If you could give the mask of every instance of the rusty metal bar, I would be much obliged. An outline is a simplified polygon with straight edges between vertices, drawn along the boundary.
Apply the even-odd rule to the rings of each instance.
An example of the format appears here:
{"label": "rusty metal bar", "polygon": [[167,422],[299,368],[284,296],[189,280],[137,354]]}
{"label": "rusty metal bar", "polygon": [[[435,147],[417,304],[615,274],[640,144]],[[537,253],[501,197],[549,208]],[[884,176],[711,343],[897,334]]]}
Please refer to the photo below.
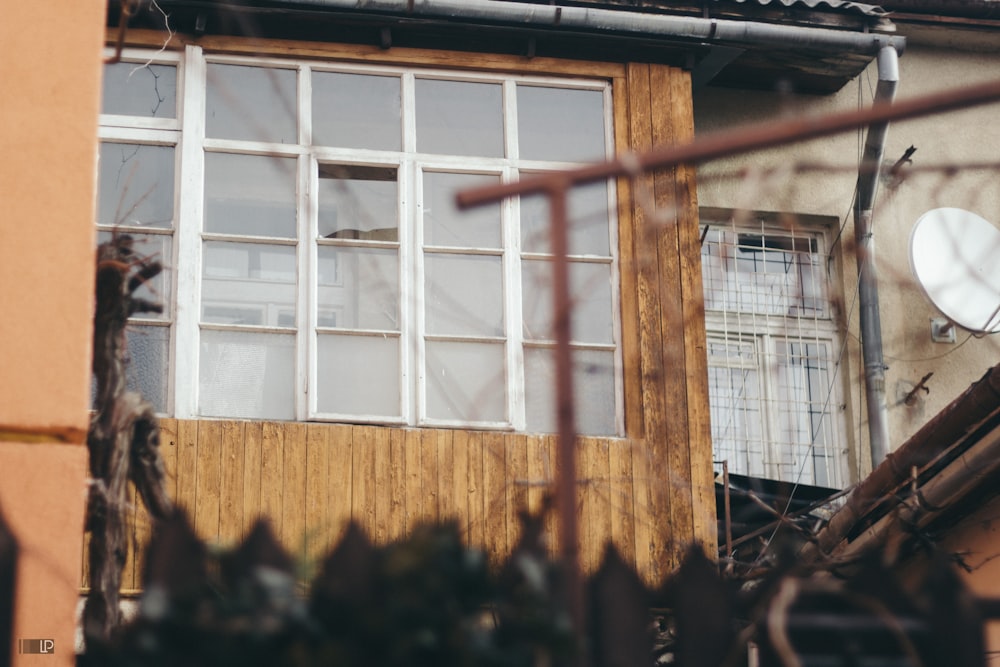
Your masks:
{"label": "rusty metal bar", "polygon": [[571,185],[581,185],[646,170],[670,167],[680,164],[698,164],[740,153],[783,145],[831,135],[876,123],[902,120],[979,105],[1000,100],[1000,80],[963,88],[939,92],[889,104],[876,104],[866,109],[814,117],[783,119],[777,122],[759,124],[710,134],[685,144],[663,147],[644,153],[616,159],[563,172],[543,175],[505,184],[473,188],[458,193],[456,200],[459,208],[468,208],[498,201],[511,196],[547,193],[557,180],[566,180]]}
{"label": "rusty metal bar", "polygon": [[560,553],[567,577],[567,599],[581,659],[585,656],[584,635],[584,600],[578,555],[579,547],[576,490],[577,485],[575,411],[572,376],[571,331],[571,314],[572,304],[569,286],[567,193],[571,185],[569,180],[552,179],[548,191],[550,222],[550,243],[554,258],[552,270],[553,274],[554,328],[555,340],[557,422],[558,444],[557,455],[559,474],[557,479],[556,502],[561,535]]}

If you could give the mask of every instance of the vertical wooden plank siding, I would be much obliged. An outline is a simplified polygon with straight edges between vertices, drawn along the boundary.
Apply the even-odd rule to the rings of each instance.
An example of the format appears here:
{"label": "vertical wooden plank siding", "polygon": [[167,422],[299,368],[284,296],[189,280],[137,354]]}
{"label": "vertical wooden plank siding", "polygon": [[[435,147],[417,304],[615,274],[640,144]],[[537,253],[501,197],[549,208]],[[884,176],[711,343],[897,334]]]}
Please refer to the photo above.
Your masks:
{"label": "vertical wooden plank siding", "polygon": [[283,515],[282,492],[284,452],[284,430],[282,424],[267,422],[262,424],[261,448],[261,478],[260,493],[261,513],[270,519],[275,536],[279,539],[283,539],[284,534],[282,522]]}
{"label": "vertical wooden plank siding", "polygon": [[505,473],[506,455],[505,439],[502,433],[486,432],[483,436],[483,479],[482,483],[484,508],[484,548],[491,563],[499,564],[508,551],[507,536],[506,495],[506,477]]}
{"label": "vertical wooden plank siding", "polygon": [[370,426],[353,426],[352,504],[352,516],[353,520],[366,528],[370,535],[374,532],[377,518],[375,476],[376,468],[375,453],[377,428]]}
{"label": "vertical wooden plank siding", "polygon": [[511,435],[506,438],[505,461],[506,486],[504,495],[505,507],[507,544],[509,549],[513,549],[520,537],[521,524],[517,519],[519,513],[527,509],[527,487],[528,479],[527,438],[523,435]]}
{"label": "vertical wooden plank siding", "polygon": [[[627,341],[638,348],[639,368],[631,370],[638,375],[643,412],[644,455],[632,459],[638,464],[633,473],[639,484],[636,490],[636,567],[655,580],[662,579],[663,572],[662,563],[666,556],[664,540],[654,516],[669,512],[654,463],[666,458],[662,437],[665,432],[662,358],[660,349],[664,340],[659,309],[657,289],[658,257],[651,250],[651,223],[646,223],[647,214],[652,214],[640,202],[652,194],[653,178],[645,174],[636,178],[633,187],[633,206],[631,220],[634,227],[632,248],[623,248],[623,252],[630,252],[635,267],[638,326],[638,340]],[[630,149],[640,152],[652,149],[651,107],[649,65],[631,64],[627,67]]]}
{"label": "vertical wooden plank siding", "polygon": [[408,532],[422,519],[423,505],[423,500],[421,488],[421,431],[413,430],[406,430],[403,448],[405,463],[405,474],[403,506],[404,510],[404,531]]}
{"label": "vertical wooden plank siding", "polygon": [[243,471],[245,460],[245,422],[236,422],[228,421],[223,423],[221,450],[220,519],[219,538],[224,544],[236,544],[243,536],[243,513],[245,509],[243,490]]}
{"label": "vertical wooden plank siding", "polygon": [[306,476],[307,432],[305,423],[287,423],[285,427],[282,497],[282,521],[284,541],[296,559],[305,559],[306,527],[305,517],[306,505]]}
{"label": "vertical wooden plank siding", "polygon": [[461,532],[462,538],[466,543],[470,542],[469,526],[470,506],[472,499],[471,485],[469,477],[469,442],[465,431],[455,431],[451,433],[450,449],[450,463],[452,482],[451,488],[445,490],[452,495],[449,507],[452,513],[452,517],[457,523]]}
{"label": "vertical wooden plank siding", "polygon": [[328,437],[331,430],[319,424],[308,424],[306,436],[306,468],[305,489],[306,499],[305,518],[306,524],[305,549],[309,563],[315,563],[327,553],[330,545],[330,531],[331,527],[329,493],[329,464],[330,446]]}
{"label": "vertical wooden plank siding", "polygon": [[261,501],[262,449],[262,422],[248,422],[245,427],[243,478],[243,533],[246,534],[260,516],[264,516]]}
{"label": "vertical wooden plank siding", "polygon": [[387,519],[388,532],[387,539],[392,540],[399,539],[405,534],[406,526],[406,491],[407,485],[405,439],[404,431],[392,428],[389,432],[389,488],[388,493],[390,500],[389,515]]}
{"label": "vertical wooden plank siding", "polygon": [[386,429],[374,429],[374,463],[375,469],[373,483],[373,491],[375,495],[375,521],[372,531],[372,536],[376,543],[384,544],[390,541],[390,515],[393,511],[391,489],[391,452],[390,431]]}
{"label": "vertical wooden plank siding", "polygon": [[484,478],[484,449],[483,433],[473,432],[463,432],[454,440],[457,447],[460,443],[464,444],[468,450],[467,467],[468,499],[468,544],[486,550],[486,522],[487,510]]}
{"label": "vertical wooden plank siding", "polygon": [[328,465],[327,475],[329,486],[327,494],[328,512],[330,523],[329,546],[336,544],[344,532],[351,518],[353,495],[353,427],[345,425],[328,426],[324,425],[317,427],[327,429]]}
{"label": "vertical wooden plank siding", "polygon": [[221,478],[221,460],[223,421],[199,421],[198,426],[198,434],[195,494],[196,502],[192,505],[195,531],[204,538],[213,538],[219,535],[220,496]]}
{"label": "vertical wooden plank siding", "polygon": [[[676,171],[676,204],[678,211],[679,278],[682,296],[684,343],[684,359],[687,412],[687,439],[685,448],[689,454],[692,511],[693,539],[705,545],[711,554],[717,551],[717,533],[707,372],[707,352],[703,290],[700,256],[701,246],[695,168],[686,166]],[[673,121],[679,142],[694,139],[694,119],[690,76],[675,76],[670,79],[673,103],[678,112]]]}
{"label": "vertical wooden plank siding", "polygon": [[[657,461],[667,465],[658,468],[658,479],[665,479],[669,500],[671,533],[679,540],[690,541],[693,535],[691,510],[690,461],[688,454],[687,401],[684,334],[673,340],[665,338],[661,341],[664,392],[665,458]],[[654,177],[654,196],[658,209],[665,215],[651,231],[655,236],[659,270],[657,292],[660,302],[661,332],[683,332],[683,310],[680,286],[679,228],[688,222],[680,219],[677,198],[677,175],[681,167],[657,172]],[[652,100],[653,145],[673,145],[679,142],[676,119],[687,105],[674,99],[671,81],[674,77],[670,69],[662,66],[650,66],[650,86],[654,93]],[[676,549],[671,549],[669,564],[671,571],[676,564]],[[673,108],[675,103],[682,105],[677,109]]]}
{"label": "vertical wooden plank siding", "polygon": [[437,431],[436,447],[438,512],[436,516],[440,520],[454,520],[456,516],[456,500],[454,495],[455,483],[453,436],[453,431],[442,429]]}
{"label": "vertical wooden plank siding", "polygon": [[[243,537],[258,516],[268,517],[283,544],[298,557],[314,561],[339,540],[349,520],[356,520],[378,544],[400,538],[419,521],[456,520],[468,545],[483,548],[492,563],[499,563],[516,543],[520,530],[518,511],[541,512],[557,476],[553,436],[500,432],[321,424],[163,419],[162,448],[174,502],[188,511],[203,538],[232,542]],[[586,572],[596,568],[609,540],[651,585],[658,583],[674,566],[681,548],[694,539],[705,544],[710,553],[715,547],[715,521],[696,193],[693,168],[682,167],[618,180],[621,319],[625,438],[578,438],[579,508],[582,564]],[[642,152],[656,145],[685,141],[694,134],[689,75],[661,65],[630,64],[612,74],[614,134],[618,149]],[[137,511],[133,532],[139,542],[149,538],[144,512]],[[558,527],[551,511],[544,521],[550,546],[558,544]],[[141,566],[131,558],[125,586],[138,587]]]}
{"label": "vertical wooden plank siding", "polygon": [[632,462],[632,443],[626,440],[609,439],[609,501],[611,525],[611,537],[615,546],[625,561],[631,563],[635,563],[635,515],[633,507]]}

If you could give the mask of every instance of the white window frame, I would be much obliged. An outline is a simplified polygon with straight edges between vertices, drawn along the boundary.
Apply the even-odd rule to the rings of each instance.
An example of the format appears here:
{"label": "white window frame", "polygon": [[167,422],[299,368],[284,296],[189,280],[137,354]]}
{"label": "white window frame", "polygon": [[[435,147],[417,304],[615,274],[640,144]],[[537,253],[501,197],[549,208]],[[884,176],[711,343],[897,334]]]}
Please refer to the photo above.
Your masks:
{"label": "white window frame", "polygon": [[[434,171],[498,175],[503,182],[515,181],[521,173],[551,171],[574,167],[579,163],[519,160],[516,93],[518,84],[602,91],[603,96],[606,157],[612,156],[614,124],[610,81],[407,67],[204,53],[201,47],[188,44],[183,52],[124,50],[124,61],[177,65],[177,108],[173,120],[101,115],[100,140],[174,144],[176,153],[172,258],[166,258],[171,271],[173,308],[169,320],[141,320],[145,324],[170,327],[169,374],[166,411],[179,418],[198,418],[199,414],[199,361],[201,330],[229,330],[292,333],[295,337],[295,420],[330,421],[525,431],[524,347],[550,347],[551,341],[525,341],[521,316],[521,260],[552,256],[521,252],[518,226],[519,202],[515,199],[502,203],[502,244],[495,250],[423,246],[423,174]],[[318,358],[318,274],[318,163],[396,166],[400,236],[397,242],[400,283],[400,417],[319,412],[317,407]],[[428,417],[423,373],[427,335],[421,298],[426,253],[494,254],[500,258],[503,275],[504,330],[506,390],[505,420],[491,422],[438,419]],[[245,328],[201,322],[202,246],[209,240],[278,243],[295,246],[297,254],[296,325],[293,329],[261,327]],[[203,232],[206,152],[241,153],[289,157],[297,160],[297,237],[289,240],[236,238]],[[296,71],[299,128],[297,145],[209,138],[205,136],[206,76],[209,62],[281,68]],[[311,71],[384,74],[401,78],[402,150],[392,151],[311,146]],[[419,78],[498,83],[502,86],[505,157],[472,157],[416,153],[415,82]],[[615,435],[624,435],[624,423],[616,188],[608,184],[609,256],[571,256],[572,261],[611,265],[613,342],[609,345],[574,343],[574,348],[613,351],[614,364]],[[152,233],[149,229],[128,229],[136,233]],[[350,247],[367,245],[353,240]]]}
{"label": "white window frame", "polygon": [[[832,293],[842,285],[830,261],[830,231],[836,229],[836,220],[815,216],[780,216],[776,214],[739,214],[719,209],[703,209],[701,213],[701,230],[707,239],[706,224],[712,229],[734,236],[744,234],[809,239],[816,244],[815,256],[825,259],[819,273],[822,282],[821,311],[812,317],[717,308],[710,308],[709,285],[705,280],[706,298],[705,317],[709,368],[757,371],[761,431],[759,443],[744,439],[741,455],[746,455],[746,462],[730,462],[729,471],[794,483],[818,484],[807,466],[814,465],[820,454],[811,451],[802,459],[789,464],[787,459],[796,457],[778,437],[782,429],[777,409],[780,391],[779,346],[787,342],[825,346],[828,393],[823,405],[821,429],[830,442],[820,446],[833,460],[827,469],[828,479],[819,485],[841,488],[849,478],[847,438],[841,371],[842,336]],[[713,343],[725,345],[751,344],[756,361],[727,361],[713,358],[710,351]],[[817,447],[810,443],[795,443],[795,447]],[[722,469],[716,448],[716,470]],[[795,226],[781,222],[795,218]],[[791,477],[781,469],[791,466]],[[762,460],[753,460],[759,452]],[[703,274],[713,269],[703,267]],[[736,438],[739,448],[741,435]]]}

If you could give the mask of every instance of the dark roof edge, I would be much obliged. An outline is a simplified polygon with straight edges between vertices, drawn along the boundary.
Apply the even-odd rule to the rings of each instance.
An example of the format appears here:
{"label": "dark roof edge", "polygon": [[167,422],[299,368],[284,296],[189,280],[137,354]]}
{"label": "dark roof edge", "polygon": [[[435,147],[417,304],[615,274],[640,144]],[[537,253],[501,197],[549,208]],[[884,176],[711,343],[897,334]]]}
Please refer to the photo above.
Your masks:
{"label": "dark roof edge", "polygon": [[[867,514],[897,488],[912,480],[914,468],[919,471],[942,459],[949,463],[981,441],[985,435],[978,428],[987,421],[1000,419],[1000,363],[960,395],[894,452],[857,486],[843,507],[835,513],[828,524],[817,536],[815,547],[807,547],[804,558],[812,560],[835,549],[865,518]],[[967,479],[972,480],[979,474],[980,470],[967,470]],[[931,479],[948,468],[947,464],[931,473]]]}
{"label": "dark roof edge", "polygon": [[[398,18],[420,18],[462,23],[480,23],[560,30],[568,30],[682,40],[700,44],[743,45],[767,45],[874,54],[887,45],[901,53],[905,47],[905,38],[890,34],[742,21],[571,6],[538,5],[529,3],[497,0],[268,0],[252,4],[258,6],[309,8],[315,10],[346,13],[363,13]],[[228,5],[235,8],[244,3],[228,2],[204,3],[219,9]]]}

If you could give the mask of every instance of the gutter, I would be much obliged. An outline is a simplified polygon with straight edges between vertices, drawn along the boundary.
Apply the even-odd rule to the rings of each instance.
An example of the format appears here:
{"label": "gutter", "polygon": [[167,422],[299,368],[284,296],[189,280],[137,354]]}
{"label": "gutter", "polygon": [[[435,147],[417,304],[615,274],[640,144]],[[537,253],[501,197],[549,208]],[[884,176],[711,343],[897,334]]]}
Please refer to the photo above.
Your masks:
{"label": "gutter", "polygon": [[[885,459],[889,446],[888,413],[885,394],[885,366],[882,345],[875,246],[872,225],[873,211],[888,127],[888,122],[873,124],[869,127],[858,178],[854,211],[854,227],[857,256],[860,330],[865,373],[866,403],[868,420],[869,442],[873,469]],[[890,104],[894,99],[899,79],[898,56],[896,50],[885,46],[878,53],[878,79],[873,105]]]}
{"label": "gutter", "polygon": [[[736,45],[772,45],[830,51],[847,51],[873,55],[887,46],[902,54],[906,38],[892,35],[787,25],[643,13],[632,11],[532,4],[499,0],[273,0],[268,4],[302,8],[306,7],[334,11],[352,11],[398,18],[419,17],[442,20],[514,25],[523,27],[578,30],[634,36],[678,39],[701,43]],[[217,7],[225,7],[228,3],[211,3]]]}

